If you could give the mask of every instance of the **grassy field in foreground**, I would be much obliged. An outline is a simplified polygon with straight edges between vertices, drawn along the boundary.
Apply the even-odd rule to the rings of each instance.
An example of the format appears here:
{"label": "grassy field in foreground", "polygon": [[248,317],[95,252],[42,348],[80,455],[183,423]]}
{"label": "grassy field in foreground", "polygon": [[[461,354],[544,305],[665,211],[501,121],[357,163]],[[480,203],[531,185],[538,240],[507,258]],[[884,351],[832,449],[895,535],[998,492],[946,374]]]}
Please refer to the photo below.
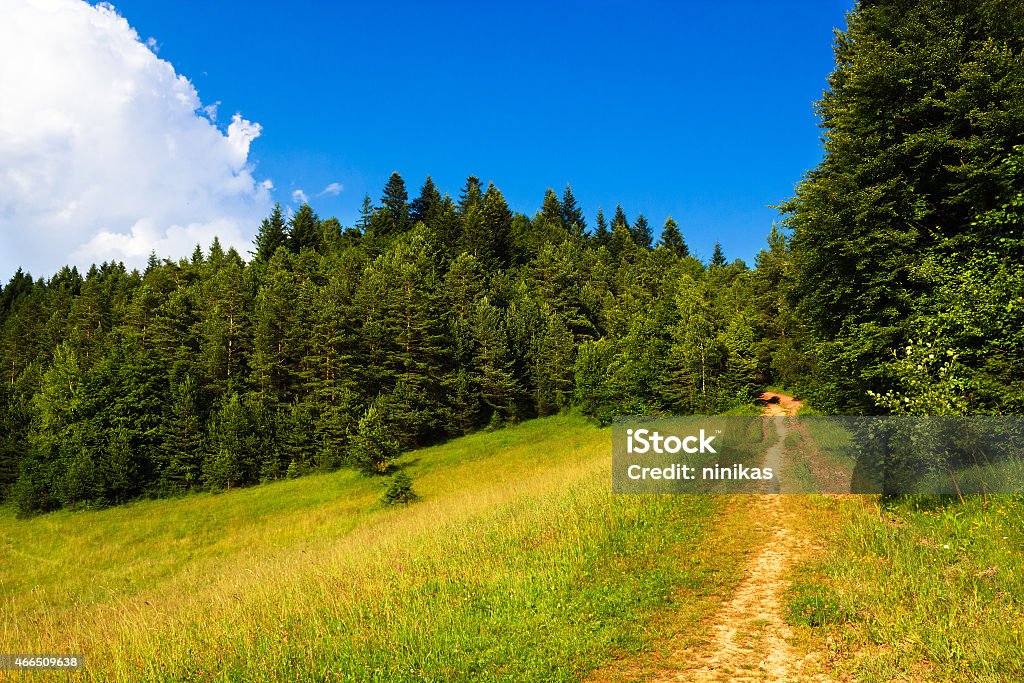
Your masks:
{"label": "grassy field in foreground", "polygon": [[810,498],[803,522],[814,528],[823,552],[798,570],[788,597],[788,618],[804,648],[824,652],[830,670],[839,680],[876,681],[952,681],[1003,682],[1024,680],[1024,500],[1019,496],[974,497],[963,502],[935,497],[906,498],[887,505],[874,496]]}
{"label": "grassy field in foreground", "polygon": [[407,454],[403,461],[422,500],[405,508],[384,508],[376,501],[382,482],[344,471],[224,493],[145,502],[97,512],[56,513],[25,521],[5,510],[0,517],[1,652],[74,652],[87,654],[87,678],[106,680],[517,680],[576,680],[604,662],[650,648],[658,635],[647,626],[660,614],[673,613],[672,630],[692,628],[736,582],[740,552],[709,553],[702,548],[725,501],[706,497],[613,497],[609,492],[609,433],[572,416],[561,415]]}

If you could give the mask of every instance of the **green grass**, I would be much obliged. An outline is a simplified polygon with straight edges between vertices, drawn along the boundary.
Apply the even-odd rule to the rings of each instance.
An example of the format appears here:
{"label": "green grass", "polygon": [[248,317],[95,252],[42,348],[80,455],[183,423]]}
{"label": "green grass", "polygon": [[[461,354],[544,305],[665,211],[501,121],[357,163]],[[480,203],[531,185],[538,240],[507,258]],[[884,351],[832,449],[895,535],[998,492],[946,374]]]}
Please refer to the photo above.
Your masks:
{"label": "green grass", "polygon": [[969,498],[964,504],[949,498],[909,497],[888,505],[871,496],[818,498],[807,522],[817,528],[825,549],[818,558],[802,567],[795,577],[788,607],[797,635],[808,649],[826,649],[831,667],[837,674],[860,681],[1024,681],[1024,516],[1024,500],[1020,497]]}
{"label": "green grass", "polygon": [[[687,496],[614,496],[609,493],[610,435],[575,416],[557,416],[407,454],[402,463],[421,499],[412,505],[389,508],[378,502],[384,481],[343,471],[228,492],[146,502],[101,511],[53,514],[20,521],[8,509],[0,515],[1,652],[78,652],[87,656],[87,680],[128,680],[577,681],[597,666],[656,648],[666,632],[692,631],[736,581],[743,542],[708,556],[707,550],[725,499]],[[687,618],[665,620],[682,609]]]}

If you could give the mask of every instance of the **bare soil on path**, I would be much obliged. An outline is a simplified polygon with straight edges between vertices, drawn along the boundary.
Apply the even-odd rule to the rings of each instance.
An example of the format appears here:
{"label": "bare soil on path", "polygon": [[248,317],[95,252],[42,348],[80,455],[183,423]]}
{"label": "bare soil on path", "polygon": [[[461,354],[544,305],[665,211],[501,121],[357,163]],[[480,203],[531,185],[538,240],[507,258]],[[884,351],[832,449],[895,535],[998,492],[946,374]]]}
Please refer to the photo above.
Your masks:
{"label": "bare soil on path", "polygon": [[762,406],[762,414],[766,416],[796,416],[798,411],[804,405],[803,401],[798,400],[791,396],[770,391],[766,391],[761,393],[755,401]]}
{"label": "bare soil on path", "polygon": [[[732,522],[749,524],[759,529],[765,542],[751,551],[738,587],[706,623],[704,637],[674,650],[661,664],[660,670],[652,674],[647,667],[639,666],[630,674],[628,668],[610,676],[598,674],[593,680],[637,680],[666,682],[769,682],[788,683],[826,680],[814,655],[797,652],[790,643],[792,634],[784,618],[786,592],[789,587],[791,568],[814,547],[804,526],[796,523],[800,501],[791,496],[773,495],[753,495],[741,519]],[[759,398],[765,416],[795,416],[802,403],[791,396],[766,391]],[[766,454],[766,460],[779,459],[786,433],[785,420],[772,420],[778,433],[778,440]]]}

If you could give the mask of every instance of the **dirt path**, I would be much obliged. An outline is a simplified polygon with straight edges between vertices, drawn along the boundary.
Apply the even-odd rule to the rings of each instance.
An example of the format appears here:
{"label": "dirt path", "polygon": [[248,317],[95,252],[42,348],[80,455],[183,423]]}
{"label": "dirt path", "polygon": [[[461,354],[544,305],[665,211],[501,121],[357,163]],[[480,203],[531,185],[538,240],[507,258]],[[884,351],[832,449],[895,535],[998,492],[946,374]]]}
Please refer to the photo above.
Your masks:
{"label": "dirt path", "polygon": [[654,680],[706,682],[728,681],[759,682],[775,681],[787,683],[801,678],[795,666],[797,657],[787,641],[791,636],[788,625],[783,620],[783,598],[787,583],[788,569],[796,553],[796,539],[786,520],[787,514],[780,496],[758,496],[763,501],[756,506],[756,524],[770,528],[769,540],[753,557],[747,567],[744,580],[714,618],[711,627],[712,642],[700,651],[678,651],[673,658],[679,663],[681,670]]}
{"label": "dirt path", "polygon": [[[715,681],[776,682],[786,683],[801,679],[798,657],[788,642],[791,637],[790,629],[784,620],[784,596],[788,583],[789,570],[800,550],[800,541],[793,529],[792,512],[784,497],[775,495],[757,495],[749,518],[768,532],[768,540],[752,557],[745,571],[745,577],[729,600],[725,602],[712,621],[710,644],[698,651],[678,651],[674,657],[684,669],[657,680],[705,682]],[[763,414],[769,416],[795,416],[802,403],[791,396],[766,391],[759,397]],[[765,453],[766,465],[778,467],[786,432],[785,420],[771,420],[778,434],[778,441]]]}
{"label": "dirt path", "polygon": [[804,405],[803,401],[798,400],[791,396],[769,391],[760,394],[757,399],[758,404],[762,405],[762,414],[768,416],[795,416],[800,408]]}
{"label": "dirt path", "polygon": [[[799,496],[761,495],[743,496],[742,512],[726,523],[747,525],[765,540],[750,551],[739,584],[714,615],[704,621],[702,637],[685,636],[684,645],[646,662],[621,663],[613,669],[594,672],[589,681],[620,681],[689,682],[798,683],[827,680],[820,672],[821,666],[814,655],[798,651],[791,645],[792,633],[784,618],[786,596],[792,569],[814,547],[806,526],[799,524],[800,505]],[[778,418],[768,421],[777,431],[777,441],[765,452],[765,466],[779,466],[784,458],[784,443],[787,432],[792,427],[785,418],[795,416],[803,402],[784,394],[766,392],[757,397],[764,415]]]}

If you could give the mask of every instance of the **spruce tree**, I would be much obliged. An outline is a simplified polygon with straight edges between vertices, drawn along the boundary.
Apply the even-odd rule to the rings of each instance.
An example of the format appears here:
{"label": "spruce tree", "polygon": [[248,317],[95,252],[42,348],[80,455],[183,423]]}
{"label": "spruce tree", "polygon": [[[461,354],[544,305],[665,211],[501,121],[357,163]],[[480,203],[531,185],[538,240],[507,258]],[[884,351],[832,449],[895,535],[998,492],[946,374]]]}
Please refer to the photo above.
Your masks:
{"label": "spruce tree", "polygon": [[491,409],[491,424],[499,425],[516,418],[516,405],[522,392],[521,386],[514,373],[514,361],[509,345],[507,333],[502,313],[485,297],[477,303],[473,324],[473,333],[478,349],[474,363],[476,370],[476,383],[479,387],[481,399]]}
{"label": "spruce tree", "polygon": [[714,247],[712,256],[709,262],[709,266],[713,268],[718,268],[726,266],[726,258],[720,242],[716,241]]}
{"label": "spruce tree", "polygon": [[670,215],[664,225],[661,237],[661,244],[666,248],[679,257],[685,257],[689,255],[689,250],[678,227],[678,225]]}
{"label": "spruce tree", "polygon": [[541,210],[541,219],[551,226],[557,226],[559,232],[564,231],[566,227],[562,204],[553,190],[549,188],[546,191]]}
{"label": "spruce tree", "polygon": [[479,206],[479,215],[474,215],[475,206],[471,206],[466,215],[464,222],[465,232],[464,237],[466,251],[472,254],[489,269],[498,269],[507,265],[511,254],[511,238],[512,216],[501,192],[491,183],[484,194]]}
{"label": "spruce tree", "polygon": [[609,246],[611,243],[611,234],[608,229],[603,211],[599,208],[596,215],[596,227],[593,236],[593,241],[598,247],[603,246]]}
{"label": "spruce tree", "polygon": [[478,206],[482,200],[482,192],[480,179],[474,175],[470,175],[467,180],[459,198],[458,207],[458,213],[460,217],[465,217],[471,207]]}
{"label": "spruce tree", "polygon": [[308,203],[303,203],[288,222],[288,236],[289,246],[292,252],[297,254],[303,249],[308,248],[316,251],[320,246],[321,229],[319,218]]}
{"label": "spruce tree", "polygon": [[387,238],[406,232],[410,226],[408,196],[404,180],[397,172],[393,172],[386,184],[383,192],[382,203],[387,218],[386,229],[377,236]]}
{"label": "spruce tree", "polygon": [[617,261],[631,261],[638,249],[635,237],[628,223],[624,210],[618,205],[611,225],[612,231],[610,246],[611,256]]}
{"label": "spruce tree", "polygon": [[271,215],[262,221],[255,240],[255,250],[254,255],[257,260],[268,261],[278,247],[285,246],[288,240],[286,225],[282,213],[280,203],[276,203]]}
{"label": "spruce tree", "polygon": [[348,461],[366,475],[387,474],[400,452],[398,442],[391,433],[376,405],[371,405],[361,417],[348,448]]}
{"label": "spruce tree", "polygon": [[643,249],[651,249],[653,242],[653,233],[648,221],[644,215],[640,212],[631,230],[635,243]]}
{"label": "spruce tree", "polygon": [[191,376],[186,375],[183,379],[172,386],[170,408],[161,428],[162,436],[162,466],[159,475],[162,489],[169,491],[180,492],[199,486],[203,449],[203,435],[202,424],[199,412],[197,386]]}
{"label": "spruce tree", "polygon": [[575,237],[579,237],[586,233],[586,222],[584,218],[582,210],[578,205],[577,201],[572,191],[571,186],[567,184],[562,199],[562,207],[564,224],[569,232]]}
{"label": "spruce tree", "polygon": [[360,216],[356,223],[356,227],[364,236],[369,230],[371,221],[375,211],[372,201],[369,194],[365,194],[360,209]]}
{"label": "spruce tree", "polygon": [[428,175],[421,188],[419,197],[411,202],[410,209],[410,219],[413,224],[420,222],[428,223],[433,221],[441,207],[442,197],[440,192],[432,180],[432,178]]}

